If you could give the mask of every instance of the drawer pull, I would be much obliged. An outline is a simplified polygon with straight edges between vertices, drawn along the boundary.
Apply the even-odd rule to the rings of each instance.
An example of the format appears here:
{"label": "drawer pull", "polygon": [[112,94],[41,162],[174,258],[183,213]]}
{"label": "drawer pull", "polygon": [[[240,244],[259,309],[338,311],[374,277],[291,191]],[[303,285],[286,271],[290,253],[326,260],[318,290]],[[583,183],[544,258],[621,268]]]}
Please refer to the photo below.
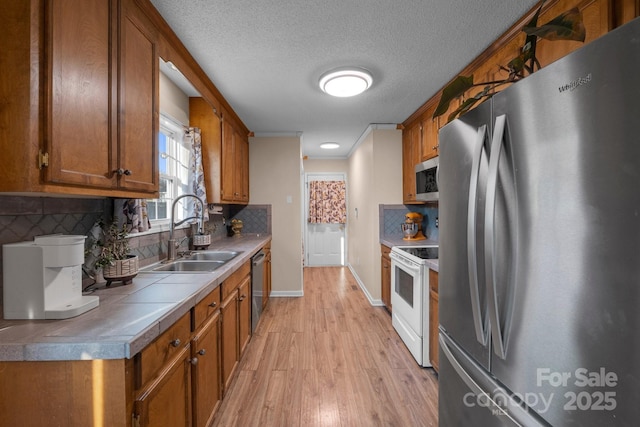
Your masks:
{"label": "drawer pull", "polygon": [[246,294],[244,294],[239,297],[239,301],[243,301],[246,297]]}
{"label": "drawer pull", "polygon": [[210,302],[209,307],[215,308],[217,306],[217,302],[215,301],[211,303]]}
{"label": "drawer pull", "polygon": [[198,358],[196,357],[190,359],[190,363],[193,365],[197,365],[198,363]]}
{"label": "drawer pull", "polygon": [[204,356],[206,354],[206,350],[204,348],[198,351],[199,356],[200,355]]}
{"label": "drawer pull", "polygon": [[179,346],[181,342],[180,339],[174,339],[176,340],[172,340],[170,343],[173,347],[177,347]]}

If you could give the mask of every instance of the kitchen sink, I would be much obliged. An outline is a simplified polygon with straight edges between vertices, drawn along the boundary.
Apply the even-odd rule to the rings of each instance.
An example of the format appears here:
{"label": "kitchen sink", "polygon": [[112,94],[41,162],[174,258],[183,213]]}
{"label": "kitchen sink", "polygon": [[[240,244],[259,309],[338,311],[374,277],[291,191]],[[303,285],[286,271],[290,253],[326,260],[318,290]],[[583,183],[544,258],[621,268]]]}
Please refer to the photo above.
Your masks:
{"label": "kitchen sink", "polygon": [[226,262],[238,256],[242,252],[234,251],[206,250],[208,251],[197,251],[193,252],[188,256],[184,258],[185,260],[198,261],[222,261]]}
{"label": "kitchen sink", "polygon": [[216,260],[203,261],[177,260],[172,262],[152,267],[144,271],[151,272],[183,272],[187,273],[192,272],[212,272],[224,265],[227,261],[214,261]]}

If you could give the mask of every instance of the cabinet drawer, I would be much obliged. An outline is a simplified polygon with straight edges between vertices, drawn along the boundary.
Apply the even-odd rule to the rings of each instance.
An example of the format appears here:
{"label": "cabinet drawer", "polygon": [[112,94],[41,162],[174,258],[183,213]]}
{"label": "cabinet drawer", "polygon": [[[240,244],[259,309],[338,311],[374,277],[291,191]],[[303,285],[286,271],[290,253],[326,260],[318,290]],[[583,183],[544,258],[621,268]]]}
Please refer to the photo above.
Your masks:
{"label": "cabinet drawer", "polygon": [[140,355],[140,386],[145,384],[157,375],[158,371],[177,354],[181,351],[184,346],[190,339],[190,312],[187,313],[149,345],[143,349]]}
{"label": "cabinet drawer", "polygon": [[244,264],[223,282],[222,287],[222,298],[223,300],[234,291],[246,276],[250,275],[251,267],[251,263],[249,260]]}
{"label": "cabinet drawer", "polygon": [[198,329],[207,318],[219,310],[220,306],[220,285],[210,293],[203,299],[197,303],[194,309],[194,321],[195,329]]}

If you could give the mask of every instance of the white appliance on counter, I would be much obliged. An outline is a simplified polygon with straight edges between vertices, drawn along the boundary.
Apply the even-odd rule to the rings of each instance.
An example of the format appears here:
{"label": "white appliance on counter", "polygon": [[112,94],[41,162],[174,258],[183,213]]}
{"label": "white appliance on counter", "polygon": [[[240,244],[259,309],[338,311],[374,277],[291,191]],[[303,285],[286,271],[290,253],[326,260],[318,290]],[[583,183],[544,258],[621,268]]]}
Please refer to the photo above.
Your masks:
{"label": "white appliance on counter", "polygon": [[438,247],[434,245],[427,245],[423,246],[393,246],[390,253],[392,273],[391,271],[391,280],[392,325],[399,335],[419,365],[426,367],[431,367],[429,356],[429,288],[428,268],[426,264],[426,259],[438,259]]}
{"label": "white appliance on counter", "polygon": [[8,244],[3,245],[3,306],[5,319],[64,319],[76,316],[98,306],[99,296],[82,296],[82,274],[81,267],[84,261],[84,243],[86,236],[72,235],[49,235],[35,238],[31,241]]}

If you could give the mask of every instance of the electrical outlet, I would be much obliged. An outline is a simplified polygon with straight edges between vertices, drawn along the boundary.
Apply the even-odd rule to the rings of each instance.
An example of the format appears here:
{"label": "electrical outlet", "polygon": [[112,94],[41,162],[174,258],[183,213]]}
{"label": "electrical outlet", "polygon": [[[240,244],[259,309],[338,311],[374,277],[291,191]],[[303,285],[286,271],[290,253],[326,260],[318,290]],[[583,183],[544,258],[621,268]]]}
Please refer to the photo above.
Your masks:
{"label": "electrical outlet", "polygon": [[438,228],[439,226],[439,219],[437,216],[435,219],[435,227]]}

